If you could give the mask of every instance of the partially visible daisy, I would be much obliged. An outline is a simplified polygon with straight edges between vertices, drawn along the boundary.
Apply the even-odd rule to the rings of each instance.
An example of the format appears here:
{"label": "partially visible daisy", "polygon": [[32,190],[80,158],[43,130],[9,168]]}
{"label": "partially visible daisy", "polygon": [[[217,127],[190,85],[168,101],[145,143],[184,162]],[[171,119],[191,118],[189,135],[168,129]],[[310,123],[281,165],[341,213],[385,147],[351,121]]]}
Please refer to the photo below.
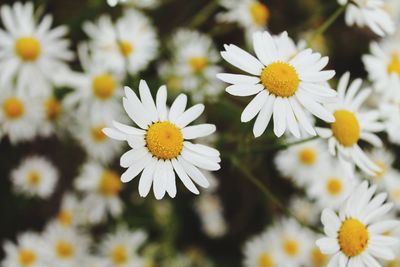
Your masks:
{"label": "partially visible daisy", "polygon": [[400,176],[398,172],[393,172],[386,175],[384,185],[385,183],[385,189],[388,194],[389,198],[389,199],[395,206],[396,210],[400,210]]}
{"label": "partially visible daisy", "polygon": [[394,229],[399,226],[399,221],[395,220],[385,220],[381,218],[393,207],[393,203],[384,203],[387,196],[386,192],[375,195],[376,186],[369,187],[367,182],[363,182],[354,191],[348,199],[342,206],[338,215],[330,209],[325,209],[322,214],[321,219],[326,237],[319,239],[316,243],[324,254],[333,255],[329,262],[328,266],[381,266],[376,259],[391,260],[395,257],[391,247],[398,243],[398,239],[390,236],[386,236],[385,233]]}
{"label": "partially visible daisy", "polygon": [[86,212],[90,223],[98,223],[104,221],[109,213],[113,217],[120,215],[123,207],[119,195],[122,189],[122,184],[119,178],[119,174],[114,170],[106,168],[99,164],[94,162],[89,162],[84,165],[80,175],[75,181],[75,186],[77,190],[86,193],[81,205],[86,206]]}
{"label": "partially visible daisy", "polygon": [[179,95],[168,110],[166,103],[167,97],[167,90],[165,86],[159,87],[155,102],[146,83],[143,79],[139,85],[139,91],[140,99],[129,87],[125,87],[125,95],[123,105],[127,113],[139,128],[134,127],[114,122],[114,128],[105,128],[104,132],[110,137],[117,140],[127,140],[131,149],[122,156],[120,162],[122,167],[128,168],[121,176],[122,182],[129,182],[142,172],[139,182],[139,194],[144,197],[148,194],[152,185],[155,197],[160,200],[167,191],[171,198],[176,196],[176,188],[175,173],[188,189],[195,194],[200,193],[193,182],[203,187],[208,187],[209,183],[204,175],[199,169],[214,171],[220,169],[220,153],[216,149],[200,144],[195,144],[190,141],[197,138],[210,135],[216,130],[215,125],[209,124],[201,124],[193,126],[187,126],[200,116],[204,109],[204,105],[198,104],[186,110],[187,98],[184,94]]}
{"label": "partially visible daisy", "polygon": [[347,5],[346,9],[345,20],[347,25],[350,26],[357,25],[358,27],[362,27],[366,26],[370,28],[376,35],[383,36],[393,34],[395,31],[395,25],[391,18],[384,8],[385,1],[383,0],[338,0],[339,4],[343,5]]}
{"label": "partially visible daisy", "polygon": [[68,227],[73,227],[78,225],[84,222],[86,217],[85,212],[86,214],[84,207],[83,209],[81,201],[77,198],[77,196],[71,193],[67,193],[67,194],[63,196],[61,203],[60,208],[56,217],[56,222],[63,226]]}
{"label": "partially visible daisy", "polygon": [[386,149],[379,148],[381,149],[376,149],[372,150],[369,154],[369,156],[374,163],[378,166],[380,167],[380,171],[373,173],[375,174],[371,176],[371,179],[374,183],[375,184],[379,185],[381,189],[385,188],[385,184],[386,178],[390,176],[395,177],[397,176],[400,180],[400,175],[399,171],[395,170],[392,165],[393,165],[395,158],[392,152]]}
{"label": "partially visible daisy", "polygon": [[346,72],[340,79],[338,86],[338,92],[340,101],[334,104],[329,105],[329,109],[334,113],[335,121],[330,126],[330,128],[318,128],[318,132],[321,137],[328,139],[329,149],[332,155],[338,155],[339,160],[344,164],[351,174],[355,165],[368,174],[373,175],[381,169],[368,158],[359,145],[359,141],[363,140],[377,147],[382,147],[382,141],[375,133],[384,130],[384,125],[379,121],[380,115],[378,111],[374,110],[360,110],[361,106],[370,94],[372,89],[362,88],[362,79],[356,79],[349,85],[350,73]]}
{"label": "partially visible daisy", "polygon": [[400,2],[396,0],[386,0],[384,3],[383,8],[391,17],[396,25],[399,25],[400,21]]}
{"label": "partially visible daisy", "polygon": [[39,22],[34,11],[33,2],[28,2],[24,4],[20,2],[15,2],[12,6],[6,5],[2,5],[0,16],[5,29],[0,29],[0,35],[2,40],[0,43],[0,84],[9,83],[16,80],[16,87],[19,92],[30,96],[47,95],[51,92],[56,74],[68,68],[66,62],[73,58],[72,52],[68,50],[69,41],[63,37],[67,34],[67,29],[64,25],[51,29],[53,19],[51,15],[47,15]]}
{"label": "partially visible daisy", "polygon": [[25,158],[18,167],[11,172],[11,180],[14,189],[17,193],[33,197],[37,197],[45,199],[49,197],[54,192],[56,184],[59,178],[58,172],[54,165],[48,160],[46,158],[38,156],[30,156],[32,157]]}
{"label": "partially visible daisy", "polygon": [[269,230],[268,230],[253,238],[246,242],[243,250],[244,256],[244,261],[243,265],[246,267],[269,267],[278,266],[279,262],[276,254],[277,250],[276,246],[271,242],[272,236]]}
{"label": "partially visible daisy", "polygon": [[216,195],[207,193],[206,194],[202,194],[199,198],[196,203],[196,209],[202,222],[202,228],[205,233],[210,237],[217,238],[223,236],[227,231],[227,225],[223,215],[223,209],[221,201]]}
{"label": "partially visible daisy", "polygon": [[56,96],[50,95],[40,99],[42,107],[43,113],[43,117],[39,124],[38,129],[38,134],[42,136],[47,137],[51,135],[56,133],[60,128],[62,120],[65,114],[65,107],[62,102]]}
{"label": "partially visible daisy", "polygon": [[[386,133],[387,131],[389,141],[394,144],[400,145],[400,135],[398,134],[400,130],[400,102],[398,103],[392,103],[384,102],[384,104],[380,105],[380,108],[385,127]],[[400,87],[400,82],[399,85]]]}
{"label": "partially visible daisy", "polygon": [[38,234],[27,232],[22,234],[18,235],[17,240],[17,244],[13,244],[13,243],[9,241],[5,241],[3,246],[5,254],[5,256],[1,263],[1,266],[6,267],[41,267],[45,265],[46,259],[43,253],[43,242],[42,238]]}
{"label": "partially visible daisy", "polygon": [[320,214],[322,210],[312,202],[306,198],[304,197],[292,197],[290,201],[289,208],[289,209],[295,216],[297,218],[301,221],[307,223],[311,225],[315,225],[318,221],[319,223]]}
{"label": "partially visible daisy", "polygon": [[86,33],[90,38],[90,44],[96,57],[102,58],[104,63],[113,71],[123,73],[126,71],[131,74],[136,74],[147,67],[150,61],[154,59],[157,53],[158,41],[155,31],[148,18],[140,12],[133,9],[127,9],[123,16],[122,15],[114,25],[110,17],[104,15],[100,17],[97,23],[86,22],[83,27]]}
{"label": "partially visible daisy", "polygon": [[315,267],[326,267],[329,261],[329,257],[328,256],[323,254],[319,248],[319,247],[315,245],[310,248],[309,255],[308,254],[309,260],[308,259],[309,264],[306,266]]}
{"label": "partially visible daisy", "polygon": [[257,58],[234,45],[225,45],[225,51],[221,52],[222,57],[227,61],[238,68],[250,74],[246,75],[221,73],[216,77],[232,85],[226,88],[227,93],[237,96],[249,96],[256,95],[244,110],[241,117],[242,122],[247,122],[257,117],[254,125],[253,132],[256,137],[260,136],[266,129],[272,116],[274,123],[274,134],[280,138],[288,129],[295,137],[300,137],[300,126],[309,134],[316,135],[314,128],[307,117],[305,111],[307,110],[324,121],[333,122],[335,117],[322,105],[335,99],[337,93],[328,87],[327,81],[334,76],[335,71],[321,71],[328,63],[328,58],[317,53],[313,53],[311,49],[307,49],[294,55],[290,55],[285,49],[290,41],[285,32],[278,42],[267,32],[256,32],[253,36],[253,45]]}

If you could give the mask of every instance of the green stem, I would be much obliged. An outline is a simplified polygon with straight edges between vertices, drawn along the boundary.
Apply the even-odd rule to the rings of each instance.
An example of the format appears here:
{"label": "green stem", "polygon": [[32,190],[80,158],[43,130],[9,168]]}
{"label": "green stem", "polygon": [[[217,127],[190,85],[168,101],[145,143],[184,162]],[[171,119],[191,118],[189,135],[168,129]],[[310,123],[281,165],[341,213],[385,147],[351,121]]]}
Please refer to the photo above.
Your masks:
{"label": "green stem", "polygon": [[213,12],[218,8],[218,1],[214,0],[211,0],[204,8],[197,13],[197,14],[189,24],[188,27],[191,28],[195,28],[199,26],[208,19]]}

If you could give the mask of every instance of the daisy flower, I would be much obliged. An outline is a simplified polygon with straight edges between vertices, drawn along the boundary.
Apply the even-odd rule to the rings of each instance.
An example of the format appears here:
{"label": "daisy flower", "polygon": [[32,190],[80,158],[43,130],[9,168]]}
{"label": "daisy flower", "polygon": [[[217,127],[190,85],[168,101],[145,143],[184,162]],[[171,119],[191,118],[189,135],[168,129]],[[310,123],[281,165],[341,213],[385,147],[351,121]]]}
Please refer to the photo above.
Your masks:
{"label": "daisy flower", "polygon": [[383,36],[393,34],[395,31],[395,27],[394,23],[388,13],[384,9],[385,0],[338,0],[339,4],[343,5],[347,5],[346,10],[345,17],[345,21],[348,26],[358,25],[356,26],[361,27],[368,26],[376,35]]}
{"label": "daisy flower", "polygon": [[384,203],[387,196],[386,192],[375,195],[376,186],[369,187],[367,182],[363,182],[354,191],[348,199],[342,206],[338,215],[330,209],[325,209],[322,214],[321,219],[326,237],[317,240],[316,244],[324,254],[333,255],[327,267],[334,266],[348,266],[352,267],[365,266],[381,266],[376,259],[377,258],[388,260],[394,259],[395,255],[391,249],[392,246],[398,243],[398,239],[390,236],[386,236],[385,232],[393,230],[399,225],[399,221],[395,220],[382,220],[382,217],[393,207],[392,203]]}
{"label": "daisy flower", "polygon": [[295,216],[297,218],[301,221],[307,223],[311,225],[315,225],[318,221],[319,223],[320,214],[322,210],[312,202],[307,199],[308,198],[300,197],[292,197],[289,204],[289,209]]}
{"label": "daisy flower", "polygon": [[243,265],[246,267],[270,267],[277,266],[278,262],[276,251],[276,247],[271,242],[272,235],[269,230],[268,230],[263,233],[247,241],[243,249],[244,253],[244,261]]}
{"label": "daisy flower", "polygon": [[44,266],[45,260],[42,249],[43,241],[39,235],[29,232],[21,234],[17,236],[17,244],[14,244],[9,241],[5,241],[3,247],[5,254],[5,256],[1,263],[1,266],[6,267],[40,267]]}
{"label": "daisy flower", "polygon": [[42,111],[44,114],[42,119],[39,124],[38,129],[38,133],[40,136],[47,137],[53,134],[55,134],[58,128],[62,122],[63,117],[64,119],[65,108],[63,102],[54,96],[50,95],[42,98],[40,100],[42,107]]}
{"label": "daisy flower", "polygon": [[227,231],[227,226],[223,214],[223,207],[220,199],[215,194],[205,193],[207,194],[202,194],[199,198],[196,203],[196,209],[202,223],[202,229],[209,237],[216,238],[223,236]]}
{"label": "daisy flower", "polygon": [[122,167],[128,168],[121,176],[122,182],[129,182],[142,172],[139,183],[139,193],[142,197],[147,196],[153,183],[153,190],[156,198],[161,199],[167,191],[171,198],[176,196],[176,189],[175,172],[182,182],[192,193],[199,194],[198,190],[192,181],[203,187],[208,187],[209,183],[204,175],[199,169],[214,171],[220,169],[220,154],[216,149],[200,144],[194,144],[190,140],[209,135],[215,131],[215,125],[209,124],[203,124],[192,126],[187,126],[200,116],[204,109],[204,105],[198,104],[185,111],[187,100],[186,95],[180,94],[168,110],[166,103],[167,97],[167,90],[165,86],[161,86],[158,90],[155,103],[145,80],[141,80],[139,86],[140,99],[129,87],[125,87],[125,95],[123,105],[127,113],[139,128],[134,128],[114,121],[114,128],[105,128],[104,133],[115,140],[128,141],[131,149],[121,157],[120,163]]}
{"label": "daisy flower", "polygon": [[14,191],[20,194],[32,197],[37,197],[45,199],[50,197],[50,195],[54,192],[56,184],[59,178],[58,172],[54,165],[44,157],[36,156],[32,156],[23,160],[21,164],[15,169],[11,173],[11,181],[13,185]]}
{"label": "daisy flower", "polygon": [[362,79],[356,79],[349,86],[350,73],[346,72],[340,79],[338,86],[339,102],[329,105],[329,109],[333,112],[336,121],[330,125],[330,128],[318,128],[318,132],[321,137],[328,138],[329,150],[332,155],[338,154],[339,159],[346,167],[349,173],[353,173],[354,164],[367,174],[373,175],[381,169],[368,158],[358,144],[361,139],[377,147],[381,147],[382,143],[378,136],[374,133],[384,130],[384,125],[378,121],[380,115],[378,111],[372,110],[366,110],[360,111],[360,107],[370,94],[372,89],[364,89],[360,90],[362,86]]}
{"label": "daisy flower", "polygon": [[385,186],[385,190],[387,191],[390,202],[391,200],[395,206],[396,210],[400,210],[400,177],[399,172],[393,172],[391,173],[386,175],[384,184]]}
{"label": "daisy flower", "polygon": [[326,267],[329,261],[329,257],[328,256],[323,254],[319,248],[319,247],[315,245],[313,246],[312,246],[308,254],[309,259],[308,262],[311,263],[307,266],[314,267]]}
{"label": "daisy flower", "polygon": [[391,176],[394,177],[399,177],[400,179],[400,175],[399,171],[395,170],[392,166],[394,162],[395,158],[392,152],[386,149],[376,149],[372,150],[369,154],[369,156],[374,163],[380,168],[380,171],[375,173],[372,177],[371,175],[371,180],[381,188],[384,188],[384,185],[387,177]]}
{"label": "daisy flower", "polygon": [[82,202],[83,206],[87,207],[85,210],[87,214],[88,218],[91,223],[98,223],[104,221],[108,213],[114,217],[116,217],[122,213],[123,206],[118,194],[122,191],[122,184],[119,178],[119,174],[113,170],[106,168],[95,162],[89,162],[84,165],[81,173],[75,181],[75,186],[77,190],[85,193],[85,197]]}
{"label": "daisy flower", "polygon": [[251,75],[228,74],[226,73],[218,74],[218,78],[232,85],[226,88],[227,93],[237,96],[247,96],[256,95],[243,112],[241,118],[242,122],[247,122],[257,117],[253,130],[254,135],[258,137],[265,131],[272,116],[274,123],[274,132],[277,137],[282,136],[287,129],[296,137],[300,137],[300,126],[309,134],[316,135],[314,128],[306,116],[305,109],[327,122],[334,122],[334,117],[322,104],[334,100],[337,92],[329,88],[326,82],[334,76],[335,71],[320,71],[328,64],[328,58],[317,53],[313,53],[311,49],[307,49],[294,55],[289,55],[284,49],[290,41],[285,32],[278,43],[268,32],[256,32],[253,36],[253,45],[257,58],[234,45],[225,45],[225,51],[221,52],[222,57],[228,62]]}
{"label": "daisy flower", "polygon": [[83,29],[91,40],[89,44],[92,47],[96,57],[102,58],[104,63],[113,71],[123,73],[127,72],[133,75],[145,69],[151,60],[153,60],[157,54],[158,44],[156,33],[148,18],[138,11],[131,9],[127,9],[125,13],[114,25],[110,17],[104,15],[100,17],[97,23],[88,22],[84,24]]}
{"label": "daisy flower", "polygon": [[67,194],[63,196],[60,207],[59,211],[56,217],[56,222],[63,226],[68,227],[75,226],[80,224],[84,222],[86,216],[85,215],[86,212],[82,205],[81,201],[77,198],[77,196],[71,193],[67,193]]}
{"label": "daisy flower", "polygon": [[283,176],[291,178],[298,186],[305,186],[313,182],[320,173],[326,166],[328,160],[330,160],[330,156],[324,144],[319,140],[312,141],[289,147],[289,148],[278,153],[275,159],[275,164],[277,168]]}
{"label": "daisy flower", "polygon": [[[394,144],[400,145],[400,135],[398,134],[400,130],[400,102],[398,103],[384,102],[380,105],[380,109],[384,123],[386,132],[387,132],[389,141]],[[399,85],[400,87],[400,82]]]}
{"label": "daisy flower", "polygon": [[143,260],[138,255],[138,250],[147,239],[147,235],[142,231],[138,230],[133,232],[125,229],[119,228],[115,234],[109,234],[103,241],[100,245],[101,254],[104,258],[107,263],[107,266],[130,267],[139,267],[143,266]]}
{"label": "daisy flower", "polygon": [[64,25],[51,29],[53,18],[49,15],[44,16],[40,22],[37,21],[32,1],[24,4],[20,2],[15,2],[12,6],[4,5],[1,8],[0,16],[5,29],[0,29],[0,62],[0,84],[9,83],[16,80],[16,87],[20,92],[31,96],[36,95],[46,95],[50,93],[54,82],[54,77],[60,72],[67,69],[66,61],[70,60],[74,57],[72,53],[68,48],[70,42],[63,37],[67,34],[67,29]]}

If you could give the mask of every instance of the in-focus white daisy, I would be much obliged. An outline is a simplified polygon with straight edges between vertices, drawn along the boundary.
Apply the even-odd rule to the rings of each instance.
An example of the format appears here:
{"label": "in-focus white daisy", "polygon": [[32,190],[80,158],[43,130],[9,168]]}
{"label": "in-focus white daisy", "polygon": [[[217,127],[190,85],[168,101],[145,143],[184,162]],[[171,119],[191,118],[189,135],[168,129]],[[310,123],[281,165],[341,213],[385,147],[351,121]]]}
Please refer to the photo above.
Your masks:
{"label": "in-focus white daisy", "polygon": [[15,169],[11,173],[11,181],[13,185],[14,191],[20,194],[32,197],[39,197],[45,199],[49,197],[54,191],[57,182],[59,178],[58,172],[54,165],[44,157],[36,156],[30,156],[22,161],[22,163]]}
{"label": "in-focus white daisy", "polygon": [[386,149],[379,148],[381,149],[376,149],[372,150],[369,154],[369,156],[371,159],[376,165],[380,167],[380,171],[375,173],[371,178],[371,179],[375,185],[376,183],[381,189],[385,188],[385,184],[386,178],[390,176],[393,177],[398,177],[400,180],[400,172],[393,168],[393,164],[395,160],[395,157],[392,152]]}
{"label": "in-focus white daisy", "polygon": [[328,122],[333,122],[335,117],[322,105],[335,99],[337,93],[328,87],[327,81],[334,76],[335,71],[321,71],[328,63],[328,58],[317,53],[313,53],[311,49],[307,49],[295,55],[290,54],[283,49],[291,42],[285,32],[278,42],[267,32],[256,32],[253,36],[253,45],[257,58],[234,45],[225,45],[225,51],[220,53],[226,61],[251,75],[229,74],[218,74],[218,78],[232,85],[226,88],[227,93],[237,96],[247,96],[256,95],[243,112],[241,118],[242,122],[247,122],[257,117],[253,130],[254,135],[258,137],[265,131],[272,116],[274,123],[274,134],[280,138],[288,129],[295,137],[301,137],[299,125],[309,134],[316,135],[314,128],[307,117],[305,111],[307,110],[316,116]]}
{"label": "in-focus white daisy", "polygon": [[289,208],[289,209],[295,216],[297,218],[301,221],[305,223],[307,223],[311,225],[315,225],[318,221],[319,223],[320,216],[322,209],[321,209],[312,202],[306,198],[304,197],[292,197],[290,201]]}
{"label": "in-focus white daisy", "polygon": [[390,231],[399,226],[399,221],[395,220],[385,220],[381,218],[393,207],[392,203],[384,203],[387,196],[386,192],[375,195],[376,186],[369,187],[367,182],[363,182],[354,191],[348,199],[342,206],[338,215],[330,209],[325,209],[322,214],[321,219],[324,226],[324,231],[327,237],[319,239],[316,243],[324,254],[333,255],[327,267],[338,266],[342,267],[347,266],[352,267],[371,266],[381,266],[376,259],[377,258],[388,260],[394,259],[395,255],[390,247],[398,243],[398,239],[390,236],[386,236],[385,232]]}
{"label": "in-focus white daisy", "polygon": [[151,60],[154,59],[157,53],[158,43],[156,33],[148,18],[138,11],[131,9],[127,9],[125,13],[114,25],[110,17],[104,15],[100,17],[96,24],[89,22],[85,23],[83,27],[86,33],[91,39],[90,44],[96,57],[102,58],[104,63],[113,71],[125,73],[136,74],[140,71],[145,69]]}
{"label": "in-focus white daisy", "polygon": [[277,168],[284,177],[288,177],[292,179],[297,186],[306,186],[318,179],[320,172],[324,170],[330,158],[326,145],[319,140],[312,141],[292,146],[285,150],[279,152],[274,160]]}
{"label": "in-focus white daisy", "polygon": [[122,189],[122,184],[119,178],[119,174],[113,170],[106,168],[95,162],[89,162],[84,165],[80,175],[75,181],[75,188],[85,193],[85,197],[82,201],[82,205],[86,207],[85,209],[90,223],[98,223],[103,221],[107,218],[107,214],[110,214],[114,218],[122,213],[122,203],[119,197],[119,194]]}
{"label": "in-focus white daisy", "polygon": [[138,255],[138,250],[147,239],[147,234],[140,230],[135,231],[131,231],[124,229],[119,228],[115,234],[109,234],[103,241],[100,246],[101,255],[103,256],[105,261],[107,262],[107,266],[130,267],[140,267],[144,266],[144,262],[142,258]]}
{"label": "in-focus white daisy", "polygon": [[215,131],[215,125],[209,124],[201,124],[193,126],[187,126],[200,116],[204,109],[204,105],[198,104],[186,110],[187,98],[184,94],[179,95],[168,110],[166,103],[167,97],[167,90],[165,86],[161,86],[157,92],[156,101],[154,101],[146,82],[141,80],[139,86],[140,99],[129,87],[125,87],[125,95],[123,105],[128,115],[141,129],[114,122],[114,128],[107,128],[103,131],[110,137],[117,140],[126,140],[132,149],[122,155],[120,162],[122,167],[129,168],[121,176],[122,182],[129,182],[142,172],[139,183],[139,194],[144,197],[149,193],[152,183],[155,196],[159,200],[167,193],[174,198],[176,194],[175,172],[189,190],[196,194],[200,193],[193,182],[203,187],[208,187],[209,183],[204,175],[199,169],[214,171],[220,169],[220,153],[216,149],[200,144],[194,144],[190,140],[209,135]]}
{"label": "in-focus white daisy", "polygon": [[271,241],[272,236],[269,230],[268,230],[263,233],[247,241],[243,249],[244,253],[244,267],[271,267],[278,266],[279,262],[276,253],[277,248]]}
{"label": "in-focus white daisy", "polygon": [[395,27],[394,23],[389,15],[384,8],[385,0],[338,0],[339,4],[343,5],[347,5],[346,9],[345,18],[346,24],[349,26],[357,25],[355,26],[362,27],[367,26],[376,34],[380,36],[384,36],[395,32]]}
{"label": "in-focus white daisy", "polygon": [[223,215],[223,207],[221,201],[216,194],[205,193],[207,194],[202,194],[199,198],[196,203],[196,209],[198,213],[202,223],[202,228],[205,233],[210,237],[217,238],[223,236],[227,231],[227,225]]}
{"label": "in-focus white daisy", "polygon": [[330,125],[330,128],[318,128],[318,132],[321,137],[328,139],[329,149],[332,155],[338,155],[339,160],[344,164],[350,173],[353,173],[354,164],[366,173],[372,175],[380,171],[380,168],[368,158],[359,145],[359,141],[363,140],[377,147],[383,146],[381,140],[375,133],[384,130],[384,125],[378,121],[380,115],[378,111],[372,110],[359,110],[363,103],[371,93],[371,89],[364,88],[360,91],[362,84],[362,79],[356,79],[349,85],[350,73],[346,72],[340,79],[338,86],[339,102],[327,106],[333,113],[336,121]]}
{"label": "in-focus white daisy", "polygon": [[[60,208],[55,221],[61,225],[67,227],[73,227],[82,224],[86,219],[86,212],[81,202],[77,197],[77,196],[71,193],[67,193],[67,194],[63,196],[61,203]],[[94,207],[89,207],[92,208]]]}
{"label": "in-focus white daisy", "polygon": [[49,265],[52,266],[68,267],[73,266],[82,266],[82,263],[86,256],[87,255],[89,242],[88,238],[80,232],[75,229],[71,227],[64,227],[58,224],[49,224],[46,229],[43,235],[45,245],[44,250],[46,254],[46,259]]}
{"label": "in-focus white daisy", "polygon": [[22,234],[18,235],[17,240],[17,244],[13,244],[13,243],[9,241],[5,241],[3,247],[5,254],[5,256],[1,263],[1,266],[6,267],[40,267],[44,266],[45,262],[45,258],[43,254],[43,242],[42,238],[38,234],[27,232]]}
{"label": "in-focus white daisy", "polygon": [[42,120],[43,116],[43,108],[40,104],[40,100],[36,97],[29,97],[26,95],[17,94],[11,90],[3,90],[0,99],[0,127],[3,134],[7,135],[11,143],[15,144],[15,143],[32,140],[38,133],[38,127]]}
{"label": "in-focus white daisy", "polygon": [[39,23],[34,11],[33,2],[28,2],[24,4],[20,2],[15,2],[12,6],[2,5],[0,16],[5,29],[0,29],[0,71],[0,84],[9,83],[15,80],[17,89],[22,93],[30,95],[48,95],[51,91],[54,78],[59,72],[68,68],[65,61],[73,59],[73,55],[68,49],[69,41],[63,38],[67,34],[67,29],[64,25],[51,29],[53,19],[51,15],[46,15]]}

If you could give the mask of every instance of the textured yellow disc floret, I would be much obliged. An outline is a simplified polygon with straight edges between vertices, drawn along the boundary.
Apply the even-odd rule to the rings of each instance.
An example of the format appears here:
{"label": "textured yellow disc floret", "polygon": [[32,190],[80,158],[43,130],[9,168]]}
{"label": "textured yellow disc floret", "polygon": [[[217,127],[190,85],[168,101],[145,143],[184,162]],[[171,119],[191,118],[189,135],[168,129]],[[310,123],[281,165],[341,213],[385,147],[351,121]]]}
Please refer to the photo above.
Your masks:
{"label": "textured yellow disc floret", "polygon": [[93,78],[92,85],[93,92],[95,96],[99,98],[104,100],[109,98],[113,95],[115,90],[117,86],[116,82],[112,75],[108,74],[103,74],[97,76]]}
{"label": "textured yellow disc floret", "polygon": [[128,253],[126,247],[122,245],[118,245],[112,250],[111,255],[112,259],[114,263],[114,264],[119,265],[125,264],[128,260]]}
{"label": "textured yellow disc floret", "polygon": [[205,57],[192,57],[189,61],[189,63],[194,73],[195,72],[199,72],[203,71],[205,67],[206,67],[208,63],[208,59]]}
{"label": "textured yellow disc floret", "polygon": [[365,225],[356,219],[348,219],[343,222],[338,235],[338,239],[341,250],[346,256],[351,257],[356,256],[360,254],[367,248],[369,239],[369,233]]}
{"label": "textured yellow disc floret", "polygon": [[303,148],[305,149],[301,149],[298,153],[298,157],[301,163],[305,165],[313,165],[315,162],[317,158],[317,154],[315,150],[311,148]]}
{"label": "textured yellow disc floret", "polygon": [[340,194],[342,191],[342,185],[343,187],[341,180],[335,177],[330,177],[332,178],[329,178],[326,184],[326,189],[329,194],[334,195]]}
{"label": "textured yellow disc floret", "polygon": [[60,101],[53,97],[49,97],[45,102],[45,109],[47,117],[49,120],[53,120],[57,119],[61,111],[61,105]]}
{"label": "textured yellow disc floret", "polygon": [[272,94],[276,96],[285,97],[289,97],[294,95],[298,88],[300,82],[299,77],[296,70],[293,66],[288,63],[284,62],[275,62],[266,66],[263,70],[261,74],[261,81],[265,88]]}
{"label": "textured yellow disc floret", "polygon": [[16,53],[22,60],[27,61],[34,61],[40,56],[41,52],[41,47],[40,43],[36,38],[32,37],[20,37],[16,42],[15,47],[15,51]]}
{"label": "textured yellow disc floret", "polygon": [[102,125],[94,127],[91,130],[91,134],[93,139],[96,143],[100,143],[105,141],[107,138],[107,136],[103,133],[102,129],[106,126],[105,125]]}
{"label": "textured yellow disc floret", "polygon": [[61,210],[58,214],[57,218],[58,222],[59,222],[64,225],[70,225],[72,224],[73,216],[70,211],[65,210]]}
{"label": "textured yellow disc floret", "polygon": [[121,53],[124,57],[128,57],[134,50],[134,46],[129,42],[125,41],[121,41],[120,43],[119,41],[119,48]]}
{"label": "textured yellow disc floret", "polygon": [[250,12],[253,19],[254,23],[260,26],[265,26],[267,23],[269,16],[269,10],[266,5],[263,4],[259,2],[254,2],[250,7]]}
{"label": "textured yellow disc floret", "polygon": [[400,76],[400,56],[397,54],[393,54],[391,58],[391,60],[389,64],[388,65],[387,70],[389,74],[393,74],[392,73],[399,75],[397,76]]}
{"label": "textured yellow disc floret", "polygon": [[359,123],[356,117],[353,112],[346,110],[338,110],[334,112],[335,122],[331,124],[331,128],[334,136],[338,142],[342,145],[346,147],[350,147],[357,143],[360,137],[361,132]]}
{"label": "textured yellow disc floret", "polygon": [[293,240],[286,240],[283,245],[283,249],[286,254],[290,256],[294,256],[298,254],[299,250],[299,245],[297,241]]}
{"label": "textured yellow disc floret", "polygon": [[326,266],[327,260],[328,262],[328,257],[322,253],[318,247],[317,247],[313,249],[312,248],[311,254],[311,258],[312,266],[318,267],[322,267]]}
{"label": "textured yellow disc floret", "polygon": [[59,241],[56,245],[55,250],[56,250],[56,254],[61,258],[69,258],[73,256],[75,252],[75,250],[73,246],[70,242],[63,241]]}
{"label": "textured yellow disc floret", "polygon": [[32,171],[28,173],[27,177],[27,181],[29,185],[34,186],[38,185],[40,182],[41,178],[40,174],[36,171]]}
{"label": "textured yellow disc floret", "polygon": [[32,265],[36,262],[37,258],[37,256],[35,252],[31,250],[27,249],[23,249],[19,251],[18,258],[20,264],[25,267],[28,267]]}
{"label": "textured yellow disc floret", "polygon": [[19,99],[15,97],[10,97],[12,98],[8,98],[3,104],[3,109],[5,114],[7,118],[11,119],[15,119],[19,118],[23,115],[25,110],[24,103]]}
{"label": "textured yellow disc floret", "polygon": [[118,175],[116,172],[110,170],[106,170],[102,175],[101,180],[99,186],[99,191],[102,195],[107,196],[114,196],[118,194],[121,190],[122,189],[122,185]]}
{"label": "textured yellow disc floret", "polygon": [[265,252],[261,254],[258,259],[258,263],[259,267],[272,267],[274,266],[274,262],[272,256],[268,253]]}
{"label": "textured yellow disc floret", "polygon": [[175,125],[167,121],[162,122],[157,122],[150,126],[147,132],[146,139],[147,146],[150,152],[157,158],[166,160],[175,158],[181,153],[183,146],[183,136],[181,130]]}

